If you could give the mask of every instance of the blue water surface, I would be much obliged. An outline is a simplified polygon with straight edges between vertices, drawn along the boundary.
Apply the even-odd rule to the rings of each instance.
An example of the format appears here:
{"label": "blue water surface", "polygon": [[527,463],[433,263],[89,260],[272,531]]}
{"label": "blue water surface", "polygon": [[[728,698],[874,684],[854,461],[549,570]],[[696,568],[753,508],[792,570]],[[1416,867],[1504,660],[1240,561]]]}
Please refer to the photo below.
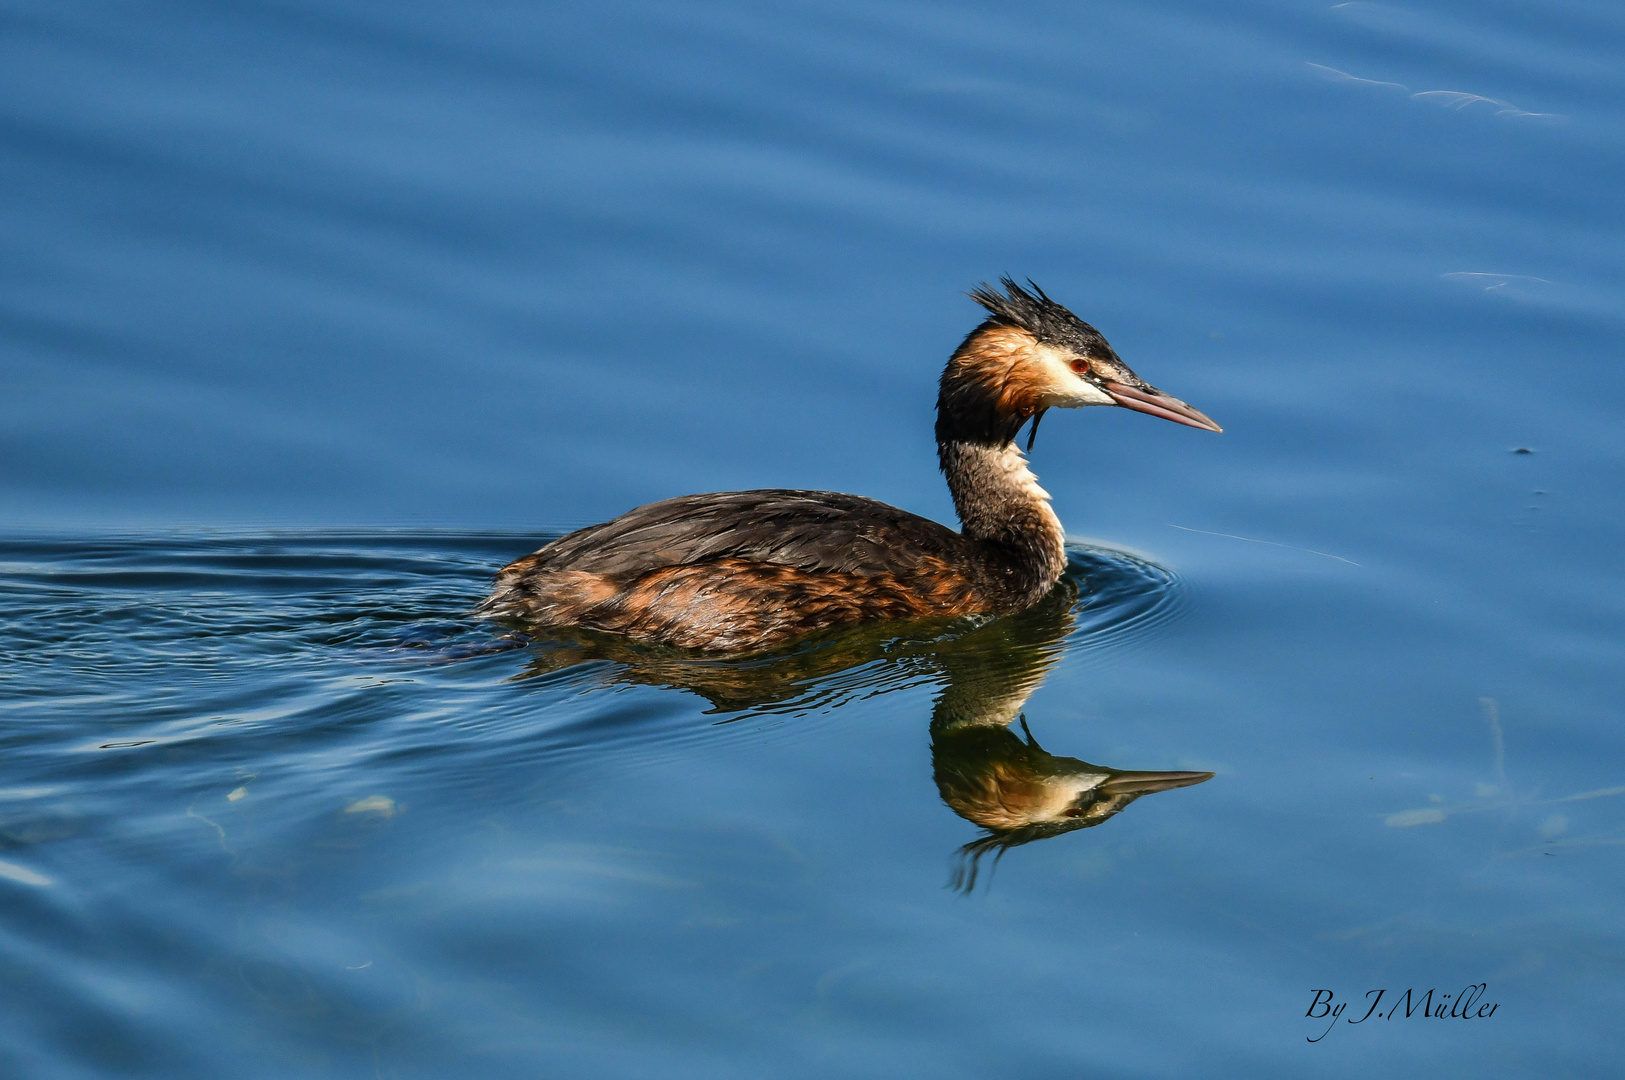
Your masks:
{"label": "blue water surface", "polygon": [[[1611,1075],[1624,996],[1625,576],[1625,10],[1594,3],[897,4],[265,2],[0,4],[0,1066],[18,1077],[1286,1077]],[[978,315],[963,291],[1005,273],[1031,278],[1100,328],[1138,374],[1219,420],[1219,437],[1105,408],[1047,418],[1032,461],[1075,540],[1067,583],[1046,606],[1013,619],[873,628],[746,660],[673,654],[588,635],[540,636],[468,617],[498,567],[554,535],[672,494],[766,486],[851,490],[952,522],[931,439],[936,374]],[[999,838],[955,787],[1019,766],[1058,778],[1085,767],[1213,772],[1207,782],[1147,795],[1095,827]],[[1392,1002],[1484,983],[1489,1016],[1408,1016]],[[1322,990],[1348,1013],[1307,1018]]]}

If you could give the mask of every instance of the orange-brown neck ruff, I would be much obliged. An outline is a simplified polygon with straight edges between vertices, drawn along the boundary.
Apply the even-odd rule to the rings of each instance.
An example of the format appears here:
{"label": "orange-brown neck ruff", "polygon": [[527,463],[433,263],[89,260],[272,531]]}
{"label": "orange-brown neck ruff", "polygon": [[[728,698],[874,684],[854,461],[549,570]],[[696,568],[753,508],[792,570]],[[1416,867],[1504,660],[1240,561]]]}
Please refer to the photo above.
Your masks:
{"label": "orange-brown neck ruff", "polygon": [[940,380],[936,433],[938,442],[969,442],[998,447],[1013,441],[1022,425],[1043,407],[1045,384],[1041,372],[1030,360],[1041,346],[1031,331],[987,321],[970,334],[952,355]]}

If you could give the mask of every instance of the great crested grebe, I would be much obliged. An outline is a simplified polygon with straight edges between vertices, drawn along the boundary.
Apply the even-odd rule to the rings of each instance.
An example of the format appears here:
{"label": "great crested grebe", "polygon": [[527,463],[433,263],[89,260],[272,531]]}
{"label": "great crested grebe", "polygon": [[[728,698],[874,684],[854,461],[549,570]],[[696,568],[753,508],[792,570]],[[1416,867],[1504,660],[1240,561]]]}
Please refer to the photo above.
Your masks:
{"label": "great crested grebe", "polygon": [[875,500],[832,492],[775,489],[693,495],[656,502],[564,536],[503,568],[477,613],[550,626],[579,626],[682,647],[723,651],[765,649],[806,633],[865,620],[1012,613],[1035,604],[1059,581],[1066,565],[1063,529],[1014,440],[1030,420],[1029,450],[1046,409],[1116,405],[1214,432],[1223,430],[1202,413],[1144,383],[1121,361],[1100,333],[1028,282],[1031,291],[1004,277],[1004,294],[984,284],[968,294],[990,313],[952,354],[941,377],[936,422],[939,460],[963,528],[958,532]]}

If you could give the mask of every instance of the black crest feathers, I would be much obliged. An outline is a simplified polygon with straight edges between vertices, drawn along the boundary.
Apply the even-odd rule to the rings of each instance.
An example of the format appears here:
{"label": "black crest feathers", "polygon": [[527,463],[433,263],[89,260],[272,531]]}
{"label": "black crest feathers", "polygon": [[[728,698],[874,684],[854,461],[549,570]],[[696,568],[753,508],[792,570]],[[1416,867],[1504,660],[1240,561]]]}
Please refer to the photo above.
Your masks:
{"label": "black crest feathers", "polygon": [[966,294],[990,313],[988,324],[1018,327],[1031,333],[1041,342],[1070,345],[1089,356],[1104,348],[1107,356],[1113,356],[1103,337],[1096,329],[1050,298],[1029,278],[1025,289],[1007,275],[999,280],[1006,292],[1002,293],[984,282]]}

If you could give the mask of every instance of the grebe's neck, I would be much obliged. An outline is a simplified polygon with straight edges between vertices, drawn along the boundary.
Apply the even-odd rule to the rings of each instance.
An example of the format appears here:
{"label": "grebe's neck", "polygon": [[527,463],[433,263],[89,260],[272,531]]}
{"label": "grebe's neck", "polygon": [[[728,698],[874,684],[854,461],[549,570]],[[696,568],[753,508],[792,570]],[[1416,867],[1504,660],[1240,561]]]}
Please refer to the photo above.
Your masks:
{"label": "grebe's neck", "polygon": [[1019,607],[1032,604],[1058,582],[1066,566],[1063,530],[1049,504],[1049,495],[1040,487],[1014,441],[1024,424],[1039,417],[1049,405],[1061,403],[1053,384],[1060,379],[1076,380],[1029,331],[989,319],[967,337],[947,362],[940,381],[936,429],[939,458],[966,536],[981,547],[991,586]]}
{"label": "grebe's neck", "polygon": [[1049,497],[1028,467],[1025,457],[1013,441],[995,442],[950,440],[939,441],[939,460],[966,537],[980,543],[1000,586],[1028,604],[1048,591],[1061,578],[1066,566],[1063,529],[1049,502]]}

